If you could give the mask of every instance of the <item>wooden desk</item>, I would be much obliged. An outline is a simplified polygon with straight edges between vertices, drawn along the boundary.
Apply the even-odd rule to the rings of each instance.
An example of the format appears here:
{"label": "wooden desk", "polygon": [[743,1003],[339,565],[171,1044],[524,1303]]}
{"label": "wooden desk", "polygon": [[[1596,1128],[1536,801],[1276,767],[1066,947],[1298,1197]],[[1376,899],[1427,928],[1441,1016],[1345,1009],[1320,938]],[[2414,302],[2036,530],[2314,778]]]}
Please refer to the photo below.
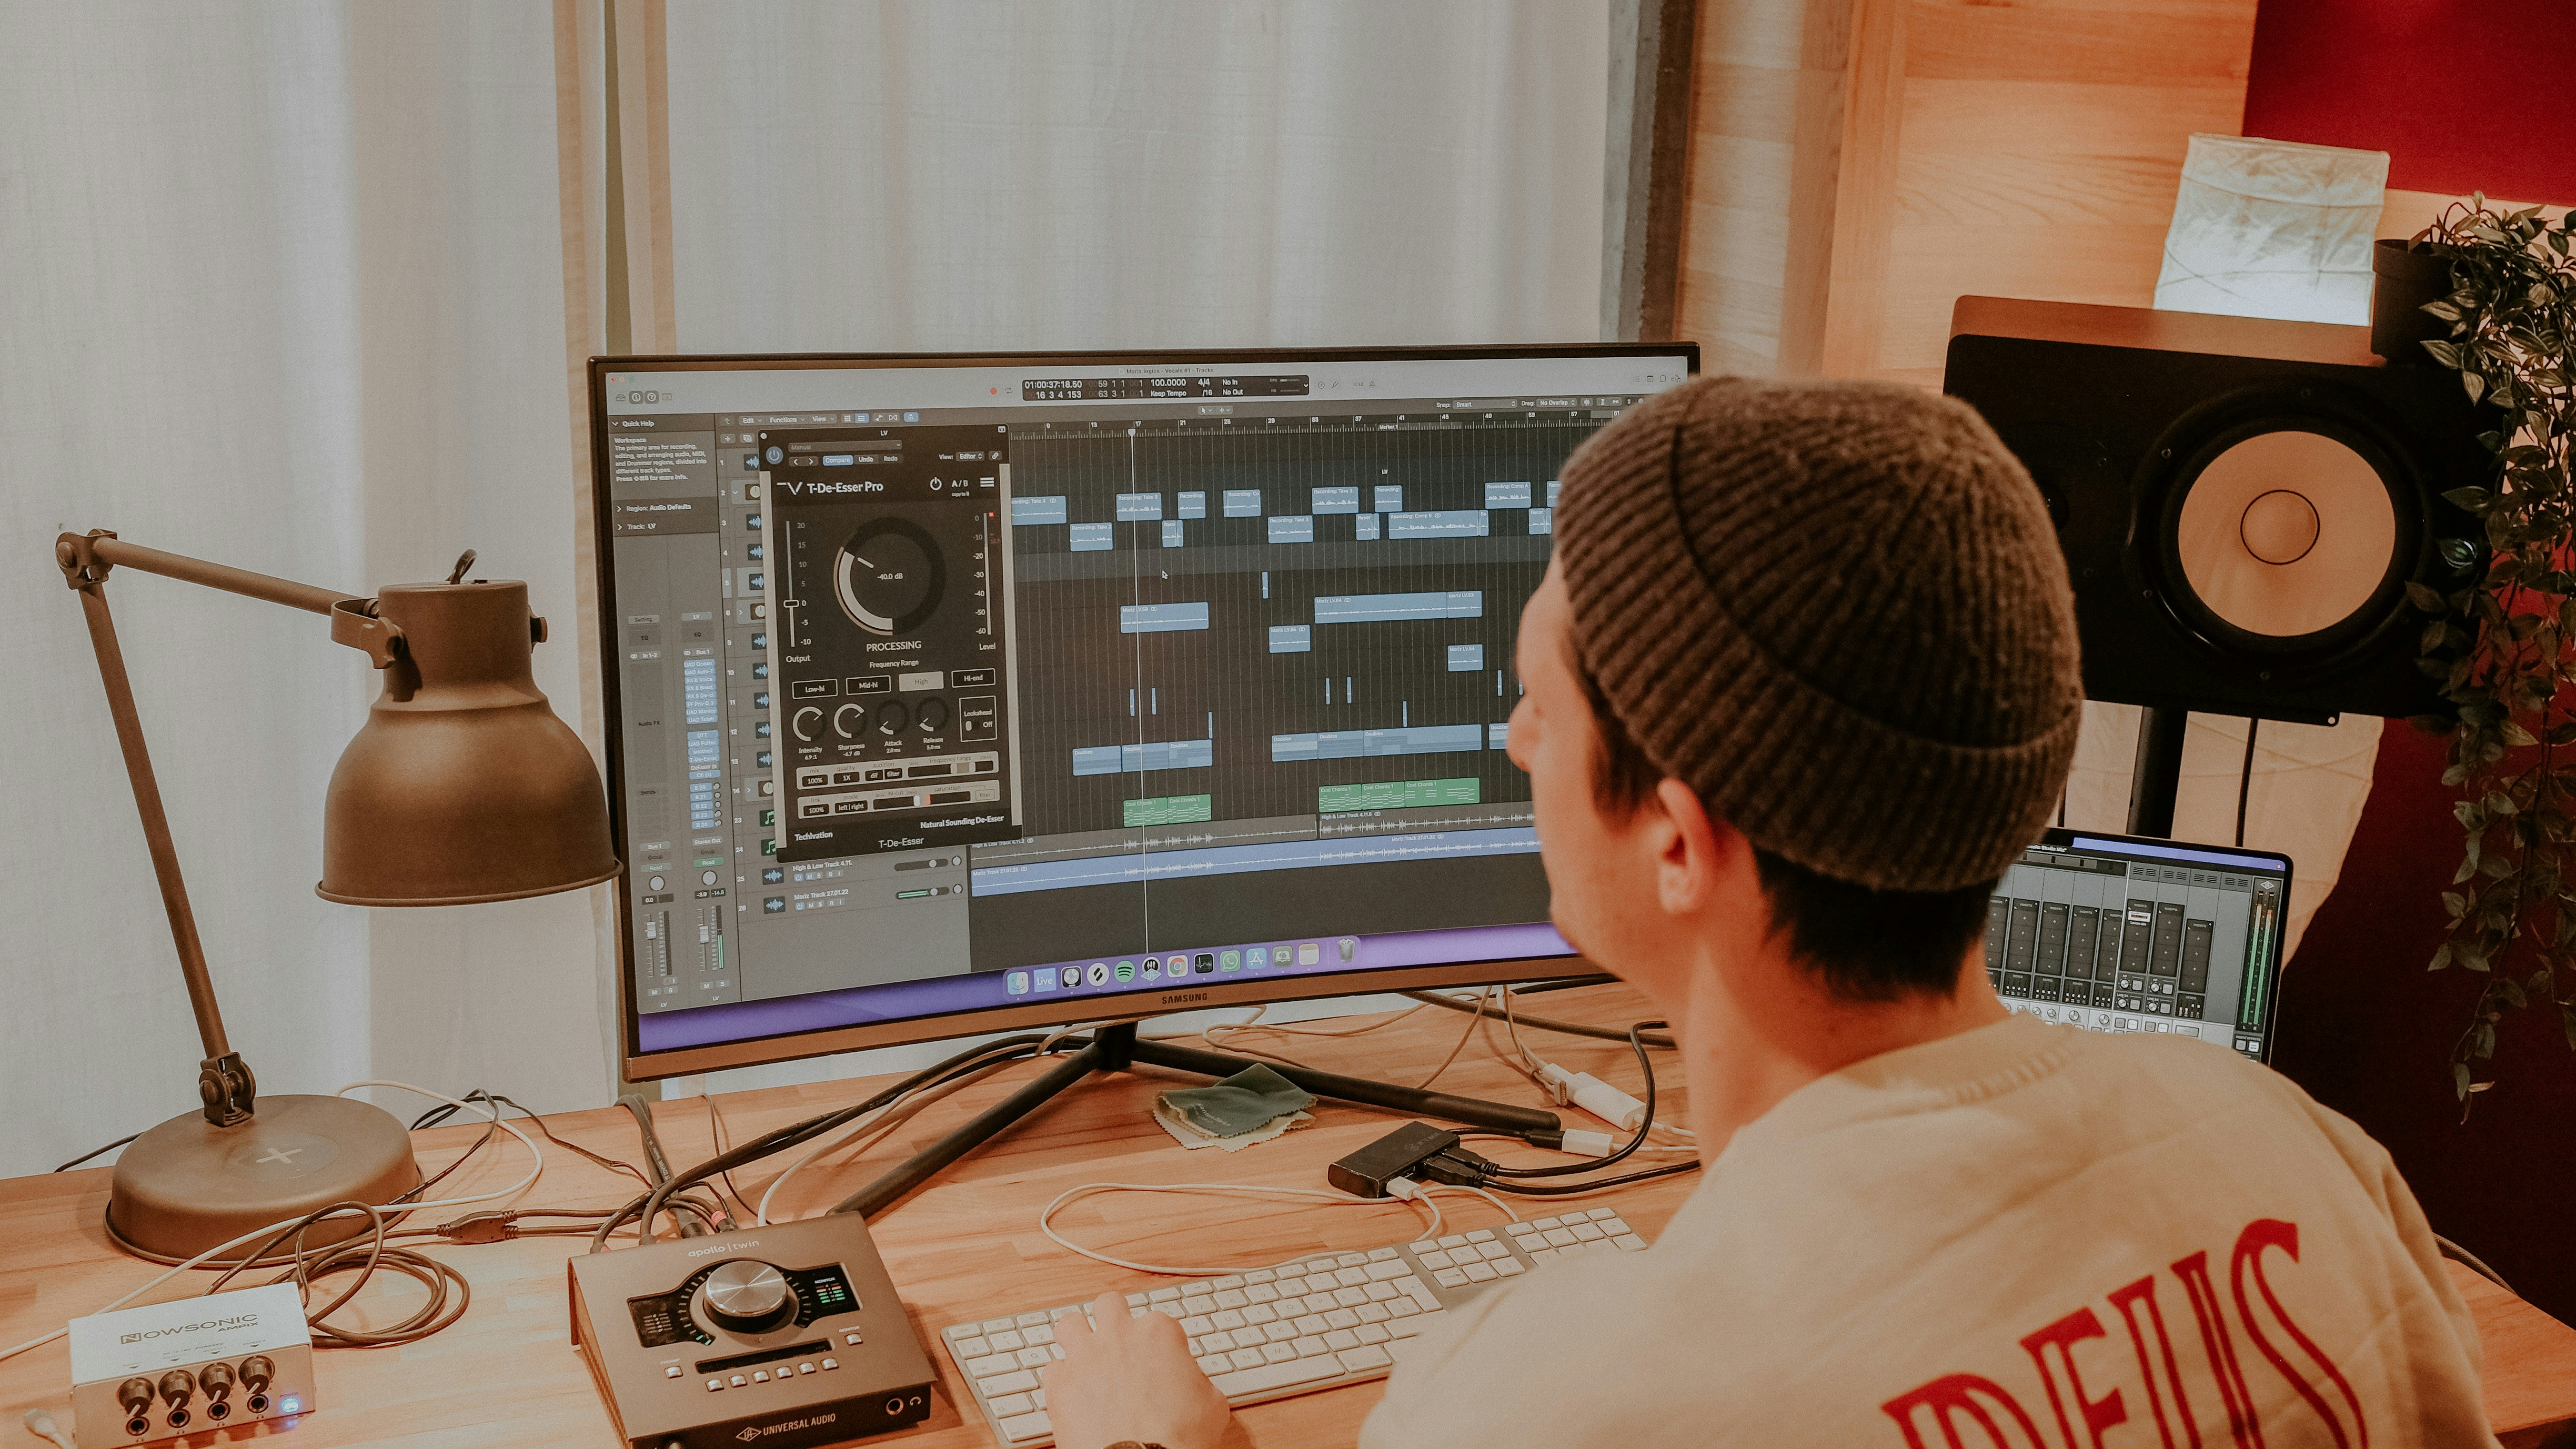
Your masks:
{"label": "wooden desk", "polygon": [[[1036,1231],[1037,1208],[1083,1181],[1234,1181],[1317,1187],[1324,1166],[1400,1120],[1347,1106],[1320,1104],[1314,1124],[1242,1153],[1182,1152],[1148,1117],[1150,1100],[1170,1079],[1128,1074],[1094,1080],[942,1175],[875,1223],[873,1233],[927,1346],[932,1324],[1147,1284],[1147,1279],[1067,1254]],[[610,1422],[568,1334],[564,1262],[583,1238],[529,1238],[481,1246],[432,1248],[471,1281],[473,1306],[458,1326],[415,1345],[317,1354],[320,1409],[291,1432],[302,1449],[340,1445],[615,1446]],[[1309,1252],[1370,1247],[1411,1237],[1421,1219],[1408,1207],[1330,1209],[1232,1199],[1115,1193],[1082,1200],[1059,1216],[1060,1229],[1091,1246],[1151,1260],[1262,1264]],[[96,1310],[157,1272],[112,1251],[101,1226],[110,1172],[100,1169],[0,1181],[0,1347]],[[2461,1269],[2457,1275],[2485,1333],[2489,1408],[2510,1447],[2576,1442],[2576,1332]],[[1414,1082],[1455,1043],[1468,1018],[1428,1009],[1379,1033],[1339,1039],[1269,1036],[1240,1039],[1323,1067]],[[809,1169],[779,1195],[783,1217],[818,1211],[1035,1073],[1021,1065],[931,1106],[851,1167]],[[1373,1383],[1246,1408],[1238,1438],[1257,1444],[1348,1445],[1382,1390]],[[60,1342],[0,1364],[0,1445],[42,1446],[17,1424],[24,1409],[44,1406],[69,1430],[68,1356]],[[737,1094],[720,1102],[732,1141],[862,1098],[874,1084],[844,1081]],[[555,1148],[526,1206],[613,1206],[631,1196],[632,1182]],[[960,1419],[963,1387],[935,1348],[943,1392],[924,1430],[885,1441],[909,1449],[993,1449],[980,1420]],[[550,1117],[554,1132],[606,1156],[641,1162],[634,1125],[621,1109]],[[1483,1045],[1472,1042],[1439,1082],[1445,1089],[1526,1103],[1530,1089]],[[1687,1175],[1627,1189],[1608,1200],[1653,1237],[1697,1181]],[[661,1103],[656,1118],[675,1164],[701,1159],[714,1145],[702,1102]],[[1547,995],[1547,1014],[1623,1025],[1645,1011],[1623,987]],[[1550,1036],[1546,1051],[1569,1067],[1623,1080],[1632,1070],[1623,1044]],[[516,1143],[506,1140],[444,1184],[460,1193],[503,1186],[525,1171]],[[391,1321],[419,1300],[409,1281],[385,1274],[363,1300],[369,1321]],[[481,1130],[463,1125],[417,1134],[425,1167],[450,1162]],[[1461,1196],[1448,1199],[1452,1221],[1484,1226],[1492,1210]],[[239,1428],[187,1438],[193,1447],[262,1435]],[[735,1175],[755,1203],[769,1171]],[[174,1298],[203,1284],[192,1274],[161,1291]]]}

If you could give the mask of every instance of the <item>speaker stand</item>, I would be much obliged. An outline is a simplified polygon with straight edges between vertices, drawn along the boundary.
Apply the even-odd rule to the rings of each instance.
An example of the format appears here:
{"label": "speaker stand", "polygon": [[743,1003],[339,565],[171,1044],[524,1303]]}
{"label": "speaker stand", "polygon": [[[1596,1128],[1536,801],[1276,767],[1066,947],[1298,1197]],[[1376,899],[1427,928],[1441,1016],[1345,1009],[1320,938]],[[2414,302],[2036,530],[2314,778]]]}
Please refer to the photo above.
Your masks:
{"label": "speaker stand", "polygon": [[[943,1168],[1009,1128],[1042,1105],[1096,1073],[1122,1071],[1137,1065],[1151,1065],[1221,1079],[1257,1063],[1250,1059],[1138,1038],[1134,1021],[1104,1026],[1079,1050],[1063,1058],[1053,1069],[892,1169],[832,1210],[869,1216],[882,1211]],[[1551,1112],[1483,1101],[1272,1062],[1259,1062],[1313,1095],[1440,1119],[1514,1136],[1562,1130],[1561,1119]]]}
{"label": "speaker stand", "polygon": [[2171,838],[2190,712],[2181,708],[2147,707],[2142,712],[2134,762],[2127,831],[2134,836]]}

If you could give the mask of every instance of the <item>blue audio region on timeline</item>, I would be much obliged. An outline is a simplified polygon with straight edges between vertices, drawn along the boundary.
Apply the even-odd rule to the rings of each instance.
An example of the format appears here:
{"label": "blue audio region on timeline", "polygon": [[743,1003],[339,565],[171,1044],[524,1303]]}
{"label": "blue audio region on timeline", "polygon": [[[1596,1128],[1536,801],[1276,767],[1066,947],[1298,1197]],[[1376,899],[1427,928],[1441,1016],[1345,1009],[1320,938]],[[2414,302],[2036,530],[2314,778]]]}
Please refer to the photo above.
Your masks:
{"label": "blue audio region on timeline", "polygon": [[979,897],[1091,886],[1329,866],[1527,854],[1539,850],[1534,828],[1510,827],[1394,835],[1307,840],[1155,852],[1146,856],[1113,855],[975,868],[971,872],[973,894]]}
{"label": "blue audio region on timeline", "polygon": [[1082,776],[1176,769],[1214,768],[1213,739],[1185,740],[1076,748],[1072,753],[1072,774]]}

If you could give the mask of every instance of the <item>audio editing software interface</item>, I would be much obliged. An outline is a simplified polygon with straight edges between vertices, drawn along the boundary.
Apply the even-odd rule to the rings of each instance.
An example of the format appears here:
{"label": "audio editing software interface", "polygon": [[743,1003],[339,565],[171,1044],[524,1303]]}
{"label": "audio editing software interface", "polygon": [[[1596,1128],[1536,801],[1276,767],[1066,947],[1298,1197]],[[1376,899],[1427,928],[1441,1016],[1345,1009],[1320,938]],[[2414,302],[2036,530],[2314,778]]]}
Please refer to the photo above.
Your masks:
{"label": "audio editing software interface", "polygon": [[[1505,757],[1518,612],[1547,567],[1559,465],[1622,408],[1687,377],[1686,358],[1619,355],[1206,364],[756,368],[612,373],[605,378],[606,600],[619,632],[616,719],[637,1005],[645,1048],[743,1034],[748,1003],[831,998],[847,1008],[794,1026],[903,1016],[1061,993],[1152,989],[1174,979],[1563,951],[1550,930],[1525,778]],[[652,1020],[702,1011],[722,1029]],[[1424,954],[1446,932],[1459,954]]]}
{"label": "audio editing software interface", "polygon": [[2008,870],[1990,903],[1985,941],[1986,966],[1995,988],[2015,1010],[2096,1030],[2166,1032],[2222,1042],[2260,1061],[2265,1052],[2284,929],[2287,881],[2280,863],[2257,856],[2183,846],[2053,834]]}

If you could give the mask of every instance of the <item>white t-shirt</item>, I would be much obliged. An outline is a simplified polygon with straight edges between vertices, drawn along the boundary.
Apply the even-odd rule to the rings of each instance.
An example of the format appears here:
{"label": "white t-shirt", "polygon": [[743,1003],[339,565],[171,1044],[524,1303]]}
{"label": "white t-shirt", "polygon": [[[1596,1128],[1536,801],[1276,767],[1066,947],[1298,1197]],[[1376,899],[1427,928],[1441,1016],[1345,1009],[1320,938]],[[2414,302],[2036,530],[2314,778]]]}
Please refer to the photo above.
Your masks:
{"label": "white t-shirt", "polygon": [[1552,1263],[1485,1293],[1407,1351],[1360,1440],[1367,1449],[1829,1445],[1927,1449],[2292,1449],[2296,1446],[2488,1445],[2475,1325],[2445,1272],[2419,1207],[2380,1146],[2286,1080],[2222,1047],[2169,1036],[2101,1036],[2018,1017],[1940,1041],[1881,1055],[1807,1085],[1738,1133],[1651,1250]]}

